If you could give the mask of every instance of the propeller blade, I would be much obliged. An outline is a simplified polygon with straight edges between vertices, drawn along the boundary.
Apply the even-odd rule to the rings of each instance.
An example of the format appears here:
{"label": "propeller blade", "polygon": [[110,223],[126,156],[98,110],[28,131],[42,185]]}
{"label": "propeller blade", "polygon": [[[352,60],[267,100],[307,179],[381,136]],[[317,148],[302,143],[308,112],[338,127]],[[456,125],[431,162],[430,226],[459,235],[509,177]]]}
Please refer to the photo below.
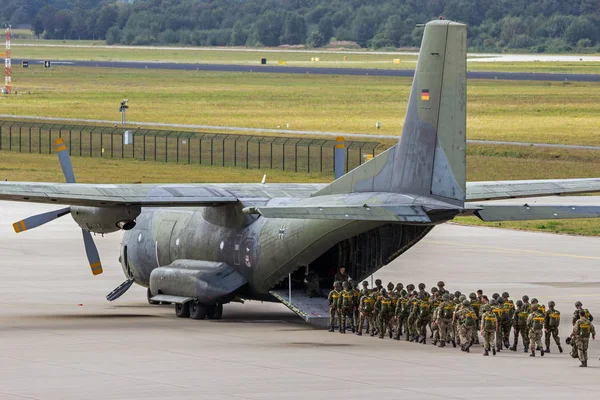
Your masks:
{"label": "propeller blade", "polygon": [[97,248],[93,240],[92,236],[90,232],[82,229],[83,238],[87,257],[92,271],[93,275],[100,275],[103,271],[102,266]]}
{"label": "propeller blade", "polygon": [[70,207],[65,208],[48,212],[29,217],[23,220],[17,222],[12,225],[16,233],[22,232],[26,230],[32,229],[68,214],[70,213]]}
{"label": "propeller blade", "polygon": [[61,167],[67,183],[76,183],[73,169],[69,154],[62,138],[58,138],[55,143],[58,156]]}
{"label": "propeller blade", "polygon": [[134,279],[133,278],[129,278],[124,282],[107,295],[106,297],[108,301],[113,301],[117,299],[123,295],[133,284],[134,283]]}

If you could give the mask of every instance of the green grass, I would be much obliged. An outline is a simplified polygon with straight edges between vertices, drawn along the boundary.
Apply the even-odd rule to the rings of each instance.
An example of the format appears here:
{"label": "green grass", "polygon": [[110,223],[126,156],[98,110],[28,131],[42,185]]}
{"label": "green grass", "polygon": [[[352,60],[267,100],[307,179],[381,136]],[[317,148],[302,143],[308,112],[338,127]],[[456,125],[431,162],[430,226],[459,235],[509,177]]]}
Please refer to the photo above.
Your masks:
{"label": "green grass", "polygon": [[[393,77],[353,77],[329,75],[302,75],[112,69],[55,66],[47,70],[36,64],[27,69],[13,68],[13,88],[22,95],[0,97],[1,112],[9,114],[95,119],[120,120],[118,105],[123,98],[130,99],[129,120],[151,122],[268,128],[288,127],[293,130],[304,130],[395,135],[400,134],[412,79]],[[600,83],[501,81],[470,80],[468,84],[468,138],[473,139],[596,145],[600,145],[600,115],[597,111],[600,103]],[[380,131],[375,128],[375,121],[383,123]]]}
{"label": "green grass", "polygon": [[[284,52],[274,48],[267,51],[251,48],[247,52],[240,49],[226,50],[210,50],[194,47],[166,49],[158,49],[150,47],[120,48],[106,48],[102,41],[72,41],[16,39],[13,48],[13,57],[19,58],[59,60],[131,61],[240,64],[245,65],[259,65],[261,58],[266,57],[269,65],[275,65],[279,61],[286,61],[288,66],[297,66],[398,69],[415,69],[417,56],[400,52],[396,54],[374,54],[366,50],[359,54],[345,54],[324,50],[314,53],[307,53],[300,51],[292,51]],[[562,73],[580,73],[595,74],[599,73],[600,63],[596,62],[468,62],[468,71],[525,72]],[[400,64],[394,64],[392,59],[401,59]],[[321,61],[315,62],[310,60],[316,56]],[[43,45],[63,46],[65,47],[43,47]],[[90,46],[89,48],[66,46]]]}

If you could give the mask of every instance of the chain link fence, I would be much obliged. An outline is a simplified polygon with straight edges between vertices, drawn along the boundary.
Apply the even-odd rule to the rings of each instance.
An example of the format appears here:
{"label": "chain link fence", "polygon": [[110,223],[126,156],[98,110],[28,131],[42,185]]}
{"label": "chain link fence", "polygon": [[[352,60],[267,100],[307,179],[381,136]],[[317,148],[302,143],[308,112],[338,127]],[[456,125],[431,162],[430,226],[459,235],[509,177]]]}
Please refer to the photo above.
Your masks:
{"label": "chain link fence", "polygon": [[[25,122],[10,120],[0,121],[0,152],[10,151],[26,153],[55,154],[55,139],[64,138],[71,156],[88,157],[131,159],[169,163],[176,163],[259,169],[277,169],[297,172],[333,174],[334,162],[335,140],[289,137],[224,134],[148,129],[130,129],[126,131],[121,127],[92,126]],[[348,172],[385,148],[378,142],[362,141],[345,141],[345,167]]]}

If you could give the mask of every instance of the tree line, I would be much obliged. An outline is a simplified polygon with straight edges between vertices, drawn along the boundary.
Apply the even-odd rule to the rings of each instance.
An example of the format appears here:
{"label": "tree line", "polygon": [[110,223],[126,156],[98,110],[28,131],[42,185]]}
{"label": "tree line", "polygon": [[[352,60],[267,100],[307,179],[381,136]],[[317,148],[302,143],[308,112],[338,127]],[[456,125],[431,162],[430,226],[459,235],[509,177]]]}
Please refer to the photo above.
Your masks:
{"label": "tree line", "polygon": [[418,25],[440,16],[469,24],[469,49],[483,51],[526,50],[540,52],[561,52],[587,49],[600,51],[600,0],[287,0],[131,0],[127,2],[111,0],[0,0],[0,20],[13,25],[30,24],[35,34],[48,39],[99,39],[111,44],[143,45],[150,44],[174,44],[204,46],[259,46],[302,45],[315,48],[330,45],[379,49],[388,48],[418,47],[423,30]]}

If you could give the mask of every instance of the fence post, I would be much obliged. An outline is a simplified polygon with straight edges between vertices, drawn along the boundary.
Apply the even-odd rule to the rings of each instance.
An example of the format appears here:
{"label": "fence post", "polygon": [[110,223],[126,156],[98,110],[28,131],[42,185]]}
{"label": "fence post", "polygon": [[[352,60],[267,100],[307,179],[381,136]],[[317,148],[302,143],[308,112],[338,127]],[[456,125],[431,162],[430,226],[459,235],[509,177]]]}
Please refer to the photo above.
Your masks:
{"label": "fence post", "polygon": [[210,165],[213,166],[214,158],[214,135],[211,139],[210,152]]}
{"label": "fence post", "polygon": [[252,138],[251,136],[250,138],[246,140],[246,169],[249,169],[249,143]]}
{"label": "fence post", "polygon": [[237,136],[234,141],[234,167],[237,167],[237,139],[240,137],[238,136]]}
{"label": "fence post", "polygon": [[155,134],[154,139],[154,161],[156,161],[157,157],[157,137]]}
{"label": "fence post", "polygon": [[205,134],[201,134],[203,135],[199,138],[199,165],[203,164],[202,163],[202,141]]}
{"label": "fence post", "polygon": [[14,123],[10,125],[9,130],[9,151],[13,150],[12,149],[12,127],[14,124]]}
{"label": "fence post", "polygon": [[29,143],[28,148],[30,154],[31,152],[31,144],[32,132],[32,128],[30,125],[29,130],[29,134],[28,132],[29,139]]}
{"label": "fence post", "polygon": [[143,161],[146,161],[146,138],[147,130],[143,135]]}
{"label": "fence post", "polygon": [[23,125],[19,126],[19,152],[22,152],[22,126]]}
{"label": "fence post", "polygon": [[168,163],[168,136],[170,133],[165,136],[165,163]]}
{"label": "fence post", "polygon": [[295,146],[295,151],[294,155],[295,161],[295,165],[294,172],[297,172],[298,170],[297,166],[298,156],[298,145],[299,141],[297,140],[294,146]]}
{"label": "fence post", "polygon": [[225,138],[223,138],[222,141],[222,165],[224,168],[225,164]]}
{"label": "fence post", "polygon": [[69,129],[69,155],[73,154],[72,153],[72,131],[73,130]]}
{"label": "fence post", "polygon": [[323,173],[323,147],[324,143],[321,143],[320,150],[320,173]]}
{"label": "fence post", "polygon": [[273,144],[274,140],[273,139],[270,143],[270,169],[273,169]]}

